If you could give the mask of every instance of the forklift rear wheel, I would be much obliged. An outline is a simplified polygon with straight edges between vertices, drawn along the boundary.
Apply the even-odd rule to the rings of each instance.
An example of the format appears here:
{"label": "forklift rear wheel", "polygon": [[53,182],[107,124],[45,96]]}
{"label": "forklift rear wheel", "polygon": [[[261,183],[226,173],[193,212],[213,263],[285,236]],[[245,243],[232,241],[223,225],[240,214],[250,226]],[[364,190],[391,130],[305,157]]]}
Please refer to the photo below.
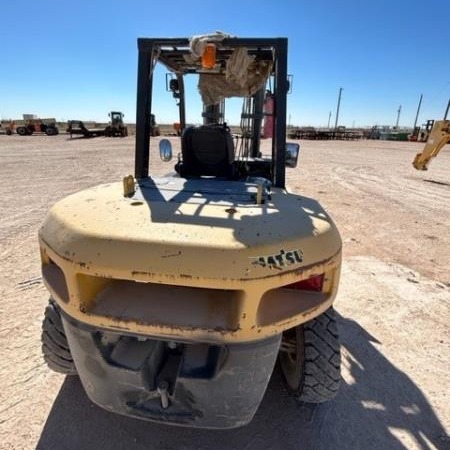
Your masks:
{"label": "forklift rear wheel", "polygon": [[340,383],[340,346],[334,309],[330,309],[314,319],[308,322],[293,328],[283,333],[279,357],[281,368],[289,390],[298,400],[308,403],[320,403],[330,400],[336,396]]}
{"label": "forklift rear wheel", "polygon": [[45,313],[42,329],[41,339],[43,356],[46,363],[50,369],[56,372],[67,375],[76,375],[77,373],[72,357],[65,333],[62,322],[59,310],[54,300],[50,299],[47,307]]}

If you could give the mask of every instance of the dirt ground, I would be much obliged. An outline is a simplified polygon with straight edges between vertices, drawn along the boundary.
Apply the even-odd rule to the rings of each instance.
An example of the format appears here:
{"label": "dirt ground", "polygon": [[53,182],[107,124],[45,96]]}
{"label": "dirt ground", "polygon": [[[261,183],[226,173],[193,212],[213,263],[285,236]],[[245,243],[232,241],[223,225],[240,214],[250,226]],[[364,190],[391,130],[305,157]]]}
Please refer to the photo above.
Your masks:
{"label": "dirt ground", "polygon": [[[334,217],[344,240],[344,260],[341,286],[336,304],[339,317],[343,353],[342,388],[335,401],[315,407],[299,406],[285,391],[279,372],[275,372],[257,415],[249,426],[235,430],[211,431],[177,428],[122,417],[102,410],[87,399],[77,378],[67,378],[50,372],[43,363],[40,352],[40,326],[48,296],[41,280],[37,232],[49,206],[69,193],[103,182],[120,180],[133,171],[133,137],[122,139],[101,138],[68,140],[65,135],[53,137],[0,136],[0,293],[1,317],[0,324],[0,449],[246,449],[449,449],[450,403],[449,356],[450,244],[450,146],[446,147],[426,172],[416,172],[411,165],[414,154],[422,148],[422,144],[375,141],[348,142],[303,141],[298,169],[289,169],[288,180],[293,190],[318,199]],[[171,173],[172,165],[159,162],[154,144],[152,154],[156,175]]]}

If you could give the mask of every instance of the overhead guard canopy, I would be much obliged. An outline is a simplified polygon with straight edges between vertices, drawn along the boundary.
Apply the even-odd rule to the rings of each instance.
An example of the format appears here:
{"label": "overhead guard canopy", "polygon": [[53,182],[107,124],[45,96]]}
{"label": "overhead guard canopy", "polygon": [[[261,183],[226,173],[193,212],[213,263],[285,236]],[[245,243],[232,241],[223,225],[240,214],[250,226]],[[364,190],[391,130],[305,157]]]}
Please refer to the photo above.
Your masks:
{"label": "overhead guard canopy", "polygon": [[180,124],[185,124],[185,106],[183,76],[187,74],[200,74],[199,87],[205,104],[219,103],[222,98],[238,96],[246,97],[254,93],[263,86],[270,75],[274,75],[274,100],[275,104],[274,119],[274,135],[272,152],[273,166],[273,185],[284,188],[285,182],[286,104],[286,95],[288,90],[287,69],[287,38],[237,38],[224,35],[216,36],[214,40],[210,35],[207,41],[213,42],[216,46],[215,58],[216,62],[213,69],[203,69],[200,53],[192,50],[196,38],[142,38],[138,39],[139,56],[137,110],[136,149],[135,174],[136,178],[148,177],[150,132],[150,116],[151,112],[153,68],[158,61],[167,67],[178,79],[180,91]]}

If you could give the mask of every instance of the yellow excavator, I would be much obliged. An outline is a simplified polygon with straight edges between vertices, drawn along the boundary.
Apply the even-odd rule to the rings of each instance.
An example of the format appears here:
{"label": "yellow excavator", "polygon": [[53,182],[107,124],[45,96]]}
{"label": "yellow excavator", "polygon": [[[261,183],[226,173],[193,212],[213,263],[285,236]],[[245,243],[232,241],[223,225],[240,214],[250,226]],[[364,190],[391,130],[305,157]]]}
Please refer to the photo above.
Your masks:
{"label": "yellow excavator", "polygon": [[418,170],[427,170],[431,159],[437,156],[441,149],[448,143],[450,143],[450,120],[444,120],[440,121],[436,121],[432,129],[424,148],[422,152],[417,154],[413,162],[413,166]]}

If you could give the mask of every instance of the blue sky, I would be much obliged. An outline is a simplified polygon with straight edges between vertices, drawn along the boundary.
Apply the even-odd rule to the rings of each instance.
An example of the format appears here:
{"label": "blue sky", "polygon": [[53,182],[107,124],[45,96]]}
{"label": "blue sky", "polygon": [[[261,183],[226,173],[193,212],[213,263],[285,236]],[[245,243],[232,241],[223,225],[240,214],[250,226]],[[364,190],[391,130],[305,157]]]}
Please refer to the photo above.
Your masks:
{"label": "blue sky", "polygon": [[[294,91],[288,98],[288,116],[292,125],[327,125],[329,110],[334,116],[339,86],[344,87],[339,124],[348,125],[395,124],[397,107],[402,104],[401,125],[412,126],[420,93],[425,94],[419,121],[442,118],[450,93],[450,0],[370,1],[296,1],[280,0],[208,2],[195,0],[147,1],[85,0],[54,2],[46,0],[34,1],[16,0],[2,3],[0,33],[2,52],[0,60],[0,119],[20,118],[23,113],[34,113],[44,117],[106,121],[108,110],[123,110],[129,122],[135,121],[137,58],[136,37],[167,37],[190,36],[218,30],[239,36],[262,37],[285,36],[289,38],[289,73],[294,74]],[[173,122],[177,117],[173,99],[164,91],[162,78],[155,103],[158,123]],[[195,85],[191,83],[192,108],[188,112],[188,122],[200,122]],[[234,101],[227,111],[227,119],[232,123],[238,123],[238,104]]]}

